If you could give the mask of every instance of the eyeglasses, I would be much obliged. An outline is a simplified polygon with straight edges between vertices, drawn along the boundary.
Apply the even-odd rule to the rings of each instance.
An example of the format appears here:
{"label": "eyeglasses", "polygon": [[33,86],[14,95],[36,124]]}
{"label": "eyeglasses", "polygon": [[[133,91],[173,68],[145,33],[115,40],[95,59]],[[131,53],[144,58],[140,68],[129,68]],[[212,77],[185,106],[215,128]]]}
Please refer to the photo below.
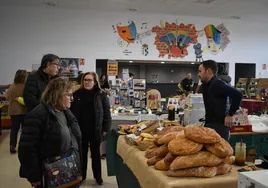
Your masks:
{"label": "eyeglasses", "polygon": [[73,98],[73,93],[66,93],[65,95],[71,98]]}
{"label": "eyeglasses", "polygon": [[84,79],[84,82],[93,82],[93,79]]}

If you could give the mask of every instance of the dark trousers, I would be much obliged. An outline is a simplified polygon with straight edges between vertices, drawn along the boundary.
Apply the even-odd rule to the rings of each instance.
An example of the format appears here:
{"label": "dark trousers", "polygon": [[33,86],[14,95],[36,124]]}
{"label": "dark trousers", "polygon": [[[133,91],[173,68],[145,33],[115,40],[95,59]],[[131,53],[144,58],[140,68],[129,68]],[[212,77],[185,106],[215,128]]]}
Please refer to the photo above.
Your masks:
{"label": "dark trousers", "polygon": [[19,115],[12,115],[11,117],[11,121],[12,125],[10,135],[10,146],[16,147],[17,143],[17,140],[18,132],[21,126],[23,127],[24,121],[24,119],[25,115],[23,114]]}
{"label": "dark trousers", "polygon": [[230,137],[230,128],[225,126],[224,123],[218,122],[206,122],[205,127],[208,127],[213,129],[223,138],[227,141],[229,141]]}
{"label": "dark trousers", "polygon": [[82,134],[82,152],[83,158],[82,167],[82,171],[83,179],[87,178],[86,177],[87,168],[88,160],[88,144],[90,144],[90,148],[92,161],[92,165],[91,163],[93,174],[95,179],[101,179],[102,177],[101,165],[100,146],[100,141],[97,140],[95,136],[96,135]]}

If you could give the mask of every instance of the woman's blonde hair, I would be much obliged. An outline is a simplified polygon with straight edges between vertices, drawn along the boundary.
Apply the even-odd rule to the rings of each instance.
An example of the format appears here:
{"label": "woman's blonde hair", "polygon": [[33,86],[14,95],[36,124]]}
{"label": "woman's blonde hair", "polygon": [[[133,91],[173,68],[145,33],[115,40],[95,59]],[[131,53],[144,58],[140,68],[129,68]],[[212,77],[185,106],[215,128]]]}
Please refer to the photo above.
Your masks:
{"label": "woman's blonde hair", "polygon": [[14,78],[14,83],[17,84],[24,84],[28,75],[27,71],[25,70],[17,70]]}
{"label": "woman's blonde hair", "polygon": [[84,78],[88,75],[92,75],[94,80],[95,86],[94,84],[94,88],[101,90],[100,84],[99,83],[99,79],[97,73],[93,72],[87,72],[83,74],[81,81],[81,88],[84,88]]}
{"label": "woman's blonde hair", "polygon": [[50,81],[41,97],[41,103],[45,104],[49,104],[55,108],[61,110],[63,109],[62,102],[63,96],[65,92],[67,92],[72,89],[73,85],[73,83],[69,81],[69,79],[65,77],[57,77],[59,78],[55,78]]}

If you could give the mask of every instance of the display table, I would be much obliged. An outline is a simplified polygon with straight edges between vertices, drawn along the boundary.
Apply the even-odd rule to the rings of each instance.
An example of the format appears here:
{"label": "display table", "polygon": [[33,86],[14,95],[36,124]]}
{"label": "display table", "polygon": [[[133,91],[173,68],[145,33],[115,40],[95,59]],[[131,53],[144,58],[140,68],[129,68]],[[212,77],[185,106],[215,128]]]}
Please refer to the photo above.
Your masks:
{"label": "display table", "polygon": [[243,99],[241,105],[242,108],[248,109],[248,114],[251,115],[254,113],[258,113],[259,111],[263,111],[262,110],[266,104],[264,103],[266,102],[254,99]]}
{"label": "display table", "polygon": [[123,136],[119,136],[117,144],[117,151],[118,155],[122,158],[124,162],[129,168],[133,173],[137,179],[141,187],[146,188],[177,188],[181,187],[188,188],[198,187],[207,188],[224,188],[229,187],[227,188],[237,187],[238,175],[237,169],[242,168],[234,166],[231,172],[225,175],[217,176],[210,178],[177,178],[169,177],[165,175],[166,172],[159,171],[155,170],[153,166],[148,167],[146,162],[147,160],[145,157],[145,152],[141,151],[137,148],[135,146],[131,146],[126,143]]}

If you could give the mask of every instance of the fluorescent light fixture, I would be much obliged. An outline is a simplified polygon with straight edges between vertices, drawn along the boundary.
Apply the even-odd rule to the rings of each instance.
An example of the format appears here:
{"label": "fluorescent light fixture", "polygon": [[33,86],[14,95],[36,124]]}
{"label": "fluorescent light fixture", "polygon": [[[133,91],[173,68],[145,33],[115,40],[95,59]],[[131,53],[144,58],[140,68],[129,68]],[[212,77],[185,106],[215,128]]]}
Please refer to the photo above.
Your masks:
{"label": "fluorescent light fixture", "polygon": [[193,61],[191,64],[195,64]]}
{"label": "fluorescent light fixture", "polygon": [[161,64],[162,64],[166,63],[162,61]]}
{"label": "fluorescent light fixture", "polygon": [[129,63],[133,63],[133,61],[129,61]]}

